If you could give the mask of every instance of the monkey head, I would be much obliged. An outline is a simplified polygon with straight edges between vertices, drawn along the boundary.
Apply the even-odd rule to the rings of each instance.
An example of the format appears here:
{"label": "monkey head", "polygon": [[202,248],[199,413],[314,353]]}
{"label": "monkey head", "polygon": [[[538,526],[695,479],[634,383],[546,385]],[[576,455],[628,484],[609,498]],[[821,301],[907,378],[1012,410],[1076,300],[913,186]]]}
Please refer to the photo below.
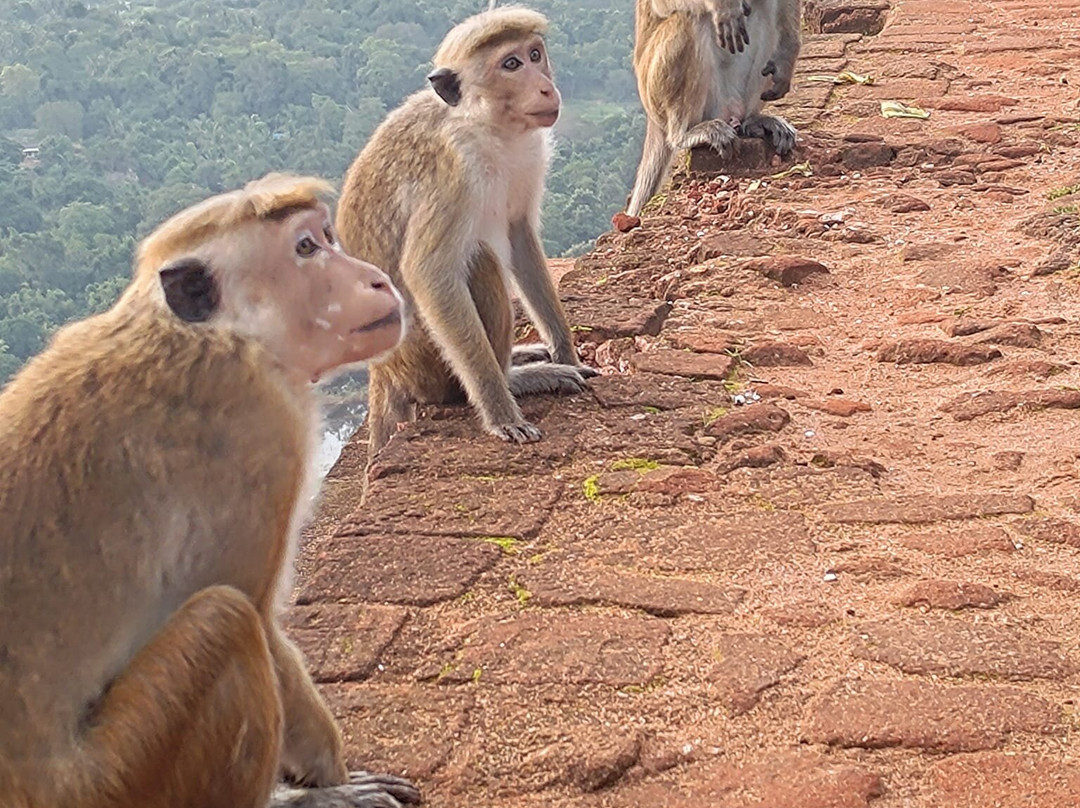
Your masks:
{"label": "monkey head", "polygon": [[345,254],[332,228],[330,210],[318,197],[330,187],[316,179],[271,175],[238,191],[214,197],[171,218],[140,245],[134,289],[150,295],[179,319],[199,328],[217,328],[256,340],[292,377],[317,382],[352,364],[378,357],[394,348],[403,335],[401,296],[381,269]]}
{"label": "monkey head", "polygon": [[547,29],[547,20],[542,14],[521,7],[511,6],[487,11],[469,18],[450,31],[441,44],[434,58],[435,70],[427,77],[435,92],[451,107],[460,107],[470,115],[486,117],[495,128],[517,132],[524,132],[553,126],[559,117],[561,98],[554,81],[543,35]]}

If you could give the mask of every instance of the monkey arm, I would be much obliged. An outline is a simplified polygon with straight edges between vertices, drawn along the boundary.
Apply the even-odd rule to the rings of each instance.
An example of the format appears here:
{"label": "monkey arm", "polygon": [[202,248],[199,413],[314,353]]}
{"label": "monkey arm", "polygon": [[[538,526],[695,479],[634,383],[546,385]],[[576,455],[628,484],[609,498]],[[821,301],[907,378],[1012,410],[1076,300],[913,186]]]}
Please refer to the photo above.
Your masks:
{"label": "monkey arm", "polygon": [[521,294],[522,301],[531,320],[550,349],[552,361],[559,364],[580,365],[564,310],[558,297],[541,245],[533,227],[527,220],[521,220],[510,225],[511,259],[511,273]]}
{"label": "monkey arm", "polygon": [[344,761],[342,740],[329,710],[318,693],[305,666],[299,650],[284,635],[273,619],[264,616],[265,632],[280,686],[284,718],[284,734],[282,747],[282,766],[296,781],[307,786],[322,787],[344,784],[347,780],[348,772]]}
{"label": "monkey arm", "polygon": [[720,47],[733,53],[742,52],[750,40],[745,19],[750,12],[750,6],[747,0],[652,0],[652,10],[657,17],[665,18],[675,13],[682,12],[696,17],[709,16],[713,22]]}
{"label": "monkey arm", "polygon": [[[501,365],[490,342],[469,287],[469,240],[462,235],[471,231],[469,219],[475,208],[465,199],[454,205],[441,205],[437,211],[432,205],[423,205],[410,217],[400,263],[402,278],[410,293],[421,319],[464,389],[469,400],[480,412],[486,428],[501,435],[509,425],[523,425],[524,421],[507,385],[507,369]],[[445,199],[446,194],[432,196]]]}
{"label": "monkey arm", "polygon": [[770,101],[779,99],[790,91],[795,65],[801,45],[800,25],[801,21],[801,0],[783,0],[778,8],[777,21],[779,37],[777,48],[763,71],[763,75],[772,75],[773,85],[762,94],[762,100]]}

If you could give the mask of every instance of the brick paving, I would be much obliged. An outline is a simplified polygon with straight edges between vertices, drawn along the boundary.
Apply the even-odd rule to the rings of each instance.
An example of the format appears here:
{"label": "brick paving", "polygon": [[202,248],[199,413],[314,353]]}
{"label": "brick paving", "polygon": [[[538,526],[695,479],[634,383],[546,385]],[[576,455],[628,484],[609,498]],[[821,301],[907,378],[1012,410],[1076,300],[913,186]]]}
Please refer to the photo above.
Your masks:
{"label": "brick paving", "polygon": [[[555,269],[583,353],[604,372],[587,396],[529,401],[525,411],[545,432],[540,444],[512,448],[481,435],[465,409],[434,409],[394,438],[370,472],[369,499],[360,507],[365,435],[358,433],[327,480],[318,516],[307,534],[290,625],[345,730],[352,765],[400,771],[419,780],[430,806],[669,808],[1060,808],[1080,804],[1080,363],[1080,61],[1080,0],[806,0],[808,33],[794,93],[777,106],[801,129],[801,149],[785,164],[746,142],[732,165],[700,152],[630,234],[605,233],[590,254]],[[920,105],[929,120],[881,117],[885,99]],[[872,85],[833,85],[809,79],[846,70],[875,77]],[[806,160],[813,174],[773,175]]]}

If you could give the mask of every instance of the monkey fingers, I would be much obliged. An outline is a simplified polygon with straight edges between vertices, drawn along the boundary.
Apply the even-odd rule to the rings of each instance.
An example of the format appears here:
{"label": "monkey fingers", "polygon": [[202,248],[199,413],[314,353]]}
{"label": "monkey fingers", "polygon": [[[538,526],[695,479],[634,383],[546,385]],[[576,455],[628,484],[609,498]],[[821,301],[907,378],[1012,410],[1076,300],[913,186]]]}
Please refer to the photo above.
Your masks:
{"label": "monkey fingers", "polygon": [[314,789],[279,789],[270,801],[268,808],[400,808],[421,803],[420,792],[410,781],[390,775],[377,775],[362,771],[350,773],[350,783],[346,785]]}
{"label": "monkey fingers", "polygon": [[713,19],[718,41],[721,48],[733,53],[741,53],[750,42],[745,20],[745,14],[739,15],[737,9],[734,13],[730,11],[714,11]]}
{"label": "monkey fingers", "polygon": [[773,116],[757,115],[747,119],[739,128],[739,134],[745,137],[764,139],[772,143],[777,153],[783,156],[788,155],[795,147],[797,140],[796,130],[783,118]]}
{"label": "monkey fingers", "polygon": [[715,119],[710,119],[697,124],[686,133],[678,144],[678,148],[691,149],[700,146],[709,146],[722,157],[727,156],[737,136],[735,129],[726,121]]}
{"label": "monkey fingers", "polygon": [[593,378],[601,375],[599,370],[587,365],[576,365],[575,368],[583,378]]}
{"label": "monkey fingers", "polygon": [[505,441],[519,444],[537,442],[542,438],[542,433],[537,427],[526,421],[514,424],[498,425],[486,428],[488,432]]}

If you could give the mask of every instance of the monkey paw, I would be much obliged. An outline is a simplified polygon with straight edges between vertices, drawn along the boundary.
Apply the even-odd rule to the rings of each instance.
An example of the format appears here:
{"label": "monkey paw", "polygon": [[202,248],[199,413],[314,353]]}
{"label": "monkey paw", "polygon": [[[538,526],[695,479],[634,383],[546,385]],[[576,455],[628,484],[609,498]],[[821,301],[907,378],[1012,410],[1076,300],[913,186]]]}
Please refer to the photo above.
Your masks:
{"label": "monkey paw", "polygon": [[574,366],[580,376],[586,379],[597,377],[601,375],[599,370],[587,365],[580,364]]}
{"label": "monkey paw", "polygon": [[735,128],[726,121],[718,119],[710,119],[697,124],[688,131],[679,145],[680,148],[691,149],[701,146],[710,146],[720,157],[728,157],[731,149],[738,134]]}
{"label": "monkey paw", "polygon": [[582,392],[588,387],[585,380],[588,370],[578,364],[534,363],[512,367],[509,376],[509,387],[512,394],[516,397],[544,394],[574,394]]}
{"label": "monkey paw", "polygon": [[540,362],[550,362],[552,358],[550,351],[547,346],[541,343],[529,344],[513,346],[511,357],[512,365],[522,365]]}
{"label": "monkey paw", "polygon": [[350,780],[348,784],[323,788],[301,789],[280,789],[271,800],[269,808],[403,808],[421,803],[420,791],[408,780],[390,775],[359,771],[350,773]]}
{"label": "monkey paw", "polygon": [[772,76],[772,86],[761,94],[760,98],[765,101],[774,101],[783,97],[790,91],[791,85],[791,76],[779,73],[775,61],[770,59],[762,70],[762,76]]}
{"label": "monkey paw", "polygon": [[725,0],[718,3],[712,14],[713,21],[719,46],[733,53],[741,53],[750,42],[745,19],[750,14],[750,5],[742,0]]}
{"label": "monkey paw", "polygon": [[536,442],[540,440],[542,436],[541,430],[529,422],[523,421],[515,424],[497,425],[487,428],[491,433],[502,440],[519,444]]}
{"label": "monkey paw", "polygon": [[795,129],[783,118],[772,116],[755,116],[744,121],[740,128],[739,133],[743,136],[763,139],[772,143],[777,153],[782,156],[786,156],[792,152],[797,142],[797,134]]}

